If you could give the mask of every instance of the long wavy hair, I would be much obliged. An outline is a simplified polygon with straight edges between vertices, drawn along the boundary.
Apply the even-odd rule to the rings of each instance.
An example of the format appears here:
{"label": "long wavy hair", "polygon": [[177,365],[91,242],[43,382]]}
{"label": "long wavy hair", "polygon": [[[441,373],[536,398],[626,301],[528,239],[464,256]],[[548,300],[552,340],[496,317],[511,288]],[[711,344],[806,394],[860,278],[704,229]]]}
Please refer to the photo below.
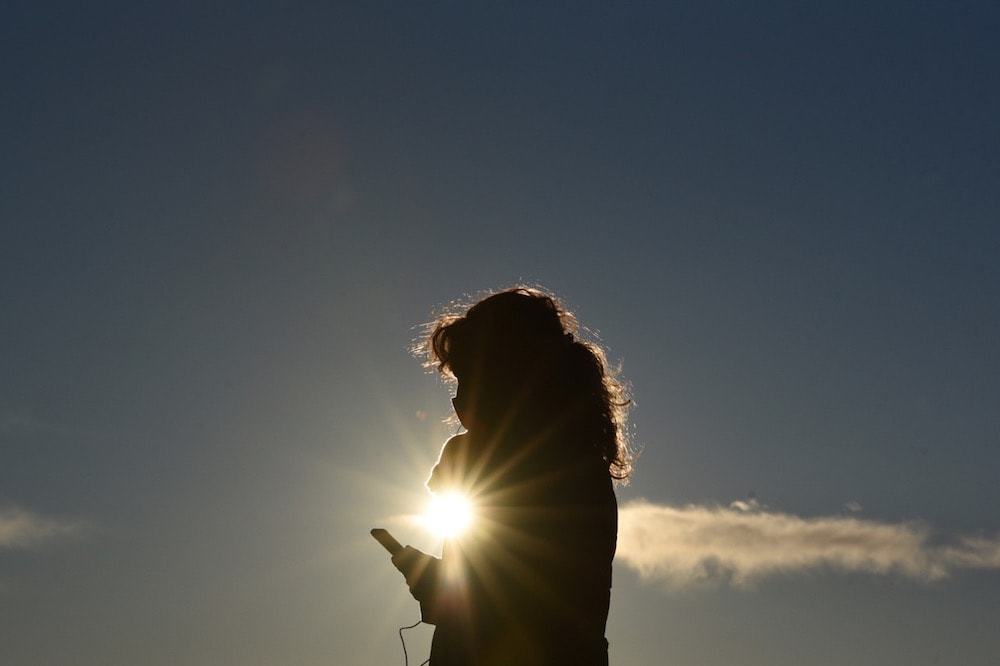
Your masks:
{"label": "long wavy hair", "polygon": [[466,309],[462,307],[443,314],[426,326],[426,337],[414,347],[416,352],[426,356],[426,363],[447,378],[457,380],[478,420],[486,429],[573,446],[568,455],[599,455],[616,481],[625,482],[632,472],[633,460],[626,429],[627,410],[630,404],[627,385],[619,379],[617,370],[609,367],[603,348],[592,342],[578,339],[578,320],[553,296],[533,287],[519,286],[490,295]]}

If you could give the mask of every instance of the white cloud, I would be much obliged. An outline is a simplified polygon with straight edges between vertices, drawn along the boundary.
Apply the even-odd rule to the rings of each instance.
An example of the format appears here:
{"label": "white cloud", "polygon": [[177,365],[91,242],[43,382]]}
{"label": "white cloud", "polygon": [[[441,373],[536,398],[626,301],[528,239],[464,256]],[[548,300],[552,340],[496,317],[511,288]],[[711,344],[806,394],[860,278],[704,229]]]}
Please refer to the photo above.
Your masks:
{"label": "white cloud", "polygon": [[0,412],[0,433],[5,434],[27,434],[34,433],[46,427],[45,425],[30,414],[22,410],[18,411],[5,409]]}
{"label": "white cloud", "polygon": [[9,506],[0,508],[0,548],[33,548],[54,540],[77,536],[86,529],[85,523],[42,517],[21,508]]}
{"label": "white cloud", "polygon": [[927,582],[945,578],[958,569],[1000,569],[1000,538],[960,537],[947,544],[936,543],[928,526],[918,522],[886,523],[849,516],[803,518],[792,514],[767,511],[755,502],[734,502],[729,508],[701,506],[671,507],[638,500],[621,507],[617,561],[636,570],[643,577],[676,587],[699,582],[725,581],[739,587],[776,574],[825,570],[879,574],[896,574]]}

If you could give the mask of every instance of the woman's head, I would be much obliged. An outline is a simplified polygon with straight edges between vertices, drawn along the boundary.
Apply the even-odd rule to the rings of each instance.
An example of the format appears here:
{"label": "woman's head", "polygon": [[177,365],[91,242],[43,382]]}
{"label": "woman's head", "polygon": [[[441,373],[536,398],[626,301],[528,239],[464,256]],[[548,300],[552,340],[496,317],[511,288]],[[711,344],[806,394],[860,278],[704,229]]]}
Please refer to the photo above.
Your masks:
{"label": "woman's head", "polygon": [[631,457],[627,448],[624,421],[628,402],[625,386],[616,379],[598,345],[576,339],[577,321],[554,297],[535,288],[519,287],[492,294],[461,313],[444,314],[429,325],[427,338],[419,348],[427,354],[428,362],[444,375],[457,380],[456,413],[467,428],[524,434],[545,432],[597,450],[616,479],[626,479],[631,471]]}

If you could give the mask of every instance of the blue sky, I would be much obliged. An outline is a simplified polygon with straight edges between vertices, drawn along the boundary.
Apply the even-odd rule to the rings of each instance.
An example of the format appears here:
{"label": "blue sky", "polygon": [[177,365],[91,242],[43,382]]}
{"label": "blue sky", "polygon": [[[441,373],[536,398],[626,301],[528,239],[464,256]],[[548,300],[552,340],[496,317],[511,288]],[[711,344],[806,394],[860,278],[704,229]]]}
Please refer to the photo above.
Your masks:
{"label": "blue sky", "polygon": [[[553,289],[604,344],[633,386],[633,439],[643,450],[632,484],[619,490],[623,521],[608,634],[615,666],[994,664],[1000,645],[1000,491],[996,482],[1000,431],[1000,153],[999,12],[989,3],[382,3],[24,5],[4,8],[0,22],[0,229],[0,609],[4,664],[402,664],[397,628],[418,619],[418,610],[367,529],[381,523],[407,542],[433,550],[435,539],[405,518],[424,507],[423,479],[450,427],[448,387],[423,371],[406,349],[433,312],[450,301],[523,281]],[[427,627],[409,633],[410,655],[426,655]]]}

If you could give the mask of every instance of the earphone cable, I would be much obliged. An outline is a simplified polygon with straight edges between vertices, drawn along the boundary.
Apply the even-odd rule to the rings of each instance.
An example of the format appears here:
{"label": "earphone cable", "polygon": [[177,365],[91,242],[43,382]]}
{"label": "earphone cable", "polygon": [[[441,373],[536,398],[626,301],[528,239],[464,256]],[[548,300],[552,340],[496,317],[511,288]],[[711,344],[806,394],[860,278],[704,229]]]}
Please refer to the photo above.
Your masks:
{"label": "earphone cable", "polygon": [[[400,627],[398,631],[402,645],[404,654],[404,666],[408,666],[408,656],[404,637],[403,636],[403,631],[414,628],[421,624],[422,620],[419,620],[413,624],[408,626]],[[419,666],[424,666],[429,663],[430,660],[428,659]]]}

